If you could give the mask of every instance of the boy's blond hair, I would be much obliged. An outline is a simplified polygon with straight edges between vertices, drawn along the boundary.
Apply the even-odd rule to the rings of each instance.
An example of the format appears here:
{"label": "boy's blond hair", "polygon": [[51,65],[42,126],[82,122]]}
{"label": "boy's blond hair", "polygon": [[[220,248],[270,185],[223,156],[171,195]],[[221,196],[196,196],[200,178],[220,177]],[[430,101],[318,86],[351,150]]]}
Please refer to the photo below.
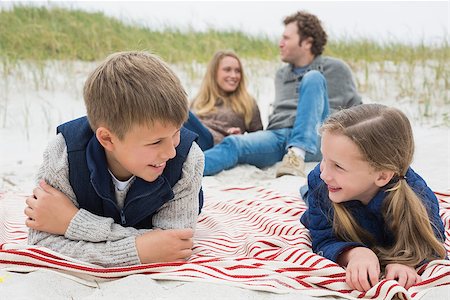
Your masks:
{"label": "boy's blond hair", "polygon": [[179,127],[188,119],[188,103],[187,96],[177,76],[161,59],[149,53],[140,51],[114,53],[106,58],[89,76],[84,87],[84,98],[87,111],[87,116],[91,127],[94,131],[101,126],[106,127],[121,140],[133,125],[144,125],[151,126],[157,121]]}

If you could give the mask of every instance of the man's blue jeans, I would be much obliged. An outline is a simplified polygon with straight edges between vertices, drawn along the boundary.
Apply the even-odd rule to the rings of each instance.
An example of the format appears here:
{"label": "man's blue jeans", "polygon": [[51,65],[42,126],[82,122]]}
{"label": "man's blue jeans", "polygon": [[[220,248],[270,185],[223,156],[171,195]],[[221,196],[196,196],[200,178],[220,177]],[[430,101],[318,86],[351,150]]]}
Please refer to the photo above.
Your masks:
{"label": "man's blue jeans", "polygon": [[212,148],[204,152],[205,156],[205,163],[204,176],[213,175],[223,170],[232,168],[238,164],[250,164],[261,168],[270,166],[281,160],[286,152],[287,148],[294,146],[304,149],[306,153],[305,161],[321,161],[320,142],[320,138],[318,134],[318,129],[329,113],[329,107],[326,81],[323,75],[317,71],[311,71],[305,74],[301,82],[299,95],[300,95],[299,103],[297,106],[297,115],[293,128],[284,128],[259,131],[241,135],[231,135],[226,137],[223,141]]}

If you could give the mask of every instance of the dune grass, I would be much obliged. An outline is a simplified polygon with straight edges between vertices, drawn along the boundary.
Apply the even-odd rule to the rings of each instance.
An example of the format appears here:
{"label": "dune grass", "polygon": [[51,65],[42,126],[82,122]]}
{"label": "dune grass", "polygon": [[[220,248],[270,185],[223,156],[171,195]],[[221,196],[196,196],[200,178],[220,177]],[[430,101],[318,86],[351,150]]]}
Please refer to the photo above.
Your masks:
{"label": "dune grass", "polygon": [[[92,13],[73,9],[15,6],[10,10],[0,11],[0,56],[12,60],[76,60],[91,61],[101,59],[113,52],[133,49],[148,50],[157,54],[169,62],[188,62],[193,61],[206,62],[217,49],[233,49],[245,58],[255,58],[267,60],[278,60],[278,42],[263,36],[251,36],[239,31],[219,31],[212,29],[202,32],[196,32],[191,29],[182,30],[168,26],[161,30],[156,30],[136,24],[129,25],[117,19],[105,16],[102,12]],[[393,42],[387,43],[364,40],[341,39],[337,41],[332,39],[327,46],[325,54],[335,56],[351,62],[377,62],[389,60],[395,62],[418,62],[426,60],[447,60],[449,53],[449,47],[446,41],[436,46],[417,45],[413,46]]]}
{"label": "dune grass", "polygon": [[[67,9],[24,6],[14,6],[11,10],[0,10],[0,57],[2,76],[7,83],[7,76],[15,67],[24,62],[43,67],[37,69],[36,84],[41,81],[45,81],[45,73],[39,77],[39,72],[44,72],[45,61],[94,61],[103,59],[112,52],[128,50],[147,50],[158,55],[170,63],[191,65],[195,63],[206,63],[217,49],[233,49],[243,58],[279,62],[278,42],[265,36],[252,36],[239,31],[220,31],[212,29],[202,32],[197,32],[190,28],[183,30],[167,26],[158,30],[109,17],[100,12],[96,13]],[[407,98],[419,105],[420,114],[426,117],[432,115],[431,110],[433,106],[444,106],[448,108],[442,114],[448,114],[450,82],[450,71],[449,64],[450,48],[446,40],[434,45],[407,45],[395,42],[388,42],[359,39],[329,40],[324,54],[338,57],[346,61],[356,73],[363,74],[357,78],[358,89],[362,92],[373,93],[373,89],[380,89],[374,80],[388,73],[395,78],[400,97]],[[418,81],[418,74],[426,72]],[[380,95],[380,91],[376,91],[375,95]]]}
{"label": "dune grass", "polygon": [[51,59],[62,60],[76,60],[91,61],[101,59],[113,52],[128,50],[147,50],[157,54],[167,61],[171,63],[197,61],[206,62],[217,49],[234,49],[243,57],[257,57],[263,59],[272,59],[277,56],[278,50],[275,44],[267,38],[250,36],[238,31],[223,31],[209,30],[205,32],[195,32],[189,29],[185,31],[168,27],[159,31],[137,25],[128,25],[114,18],[108,17],[101,13],[90,13],[79,10],[70,10],[59,8],[48,9],[41,7],[16,6],[11,11],[0,11],[0,56],[12,61],[23,60],[35,60],[39,61]]}

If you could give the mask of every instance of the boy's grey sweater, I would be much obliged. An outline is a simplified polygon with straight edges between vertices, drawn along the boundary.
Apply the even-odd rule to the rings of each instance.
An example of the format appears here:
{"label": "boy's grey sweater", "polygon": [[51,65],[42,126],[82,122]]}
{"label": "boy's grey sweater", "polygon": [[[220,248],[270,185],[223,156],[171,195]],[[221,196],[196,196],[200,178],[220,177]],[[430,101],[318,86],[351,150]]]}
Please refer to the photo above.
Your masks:
{"label": "boy's grey sweater", "polygon": [[[330,113],[362,103],[361,98],[356,89],[350,68],[344,61],[331,57],[317,56],[305,71],[316,70],[320,71],[326,79],[330,109]],[[295,122],[297,113],[297,106],[299,98],[299,86],[301,82],[302,74],[298,75],[293,72],[293,65],[289,64],[279,69],[276,74],[275,81],[275,98],[271,115],[269,117],[268,129],[292,128]],[[300,81],[296,80],[300,77]]]}
{"label": "boy's grey sweater", "polygon": [[[123,227],[110,218],[97,216],[81,208],[71,221],[64,236],[56,235],[30,229],[28,237],[28,243],[44,246],[65,255],[82,261],[107,267],[118,266],[126,266],[140,264],[135,242],[137,236],[149,231],[149,229],[136,229],[132,227]],[[154,216],[152,221],[155,228],[165,229],[184,228],[190,228],[195,229],[199,207],[198,195],[201,187],[204,165],[204,157],[203,153],[197,144],[193,143],[182,169],[181,179],[173,186],[174,199],[164,204]],[[78,207],[77,201],[69,180],[69,172],[66,143],[62,134],[58,134],[54,140],[50,142],[44,153],[44,159],[38,173],[38,179],[44,179],[48,183],[68,196],[73,203]]]}

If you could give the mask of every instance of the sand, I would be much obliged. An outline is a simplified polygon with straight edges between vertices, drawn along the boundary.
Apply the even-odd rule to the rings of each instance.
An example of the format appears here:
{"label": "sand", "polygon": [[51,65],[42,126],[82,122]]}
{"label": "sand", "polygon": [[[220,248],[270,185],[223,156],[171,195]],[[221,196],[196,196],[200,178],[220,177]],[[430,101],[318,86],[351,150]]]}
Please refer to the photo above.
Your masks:
{"label": "sand", "polygon": [[[2,142],[0,148],[0,192],[11,192],[30,193],[35,183],[34,175],[42,159],[42,153],[48,141],[54,136],[57,124],[85,114],[81,93],[83,82],[94,64],[77,62],[50,62],[44,69],[43,76],[39,76],[36,68],[25,64],[2,80],[0,88],[0,138]],[[114,299],[139,299],[146,297],[154,299],[314,299],[297,293],[285,294],[276,294],[248,290],[230,286],[210,283],[170,281],[155,281],[143,275],[135,275],[90,287],[64,277],[55,272],[45,270],[23,274],[7,272],[0,269],[0,294],[2,299],[97,299],[101,298]],[[425,178],[431,188],[436,191],[450,191],[450,133],[448,128],[436,126],[433,122],[412,119],[416,144],[416,153],[412,167]],[[275,180],[275,166],[262,170],[246,164],[213,176],[204,178],[206,184],[238,185],[243,183],[275,189],[285,193],[297,193],[300,186],[306,182],[302,177],[284,176]],[[256,72],[249,71],[250,91],[257,96],[265,125],[273,96],[273,73],[280,63],[270,63],[254,69],[263,69]],[[194,95],[200,83],[201,76],[192,76],[181,66],[174,66],[190,96]],[[434,289],[422,299],[450,299],[450,289],[446,287]],[[391,90],[384,91],[396,106],[397,92],[393,86]],[[416,110],[407,103],[402,103],[402,107],[408,112]],[[204,73],[204,66],[199,65],[194,73],[198,75]],[[363,94],[363,101],[374,102],[370,95]],[[309,163],[306,169],[311,170],[315,164]]]}

